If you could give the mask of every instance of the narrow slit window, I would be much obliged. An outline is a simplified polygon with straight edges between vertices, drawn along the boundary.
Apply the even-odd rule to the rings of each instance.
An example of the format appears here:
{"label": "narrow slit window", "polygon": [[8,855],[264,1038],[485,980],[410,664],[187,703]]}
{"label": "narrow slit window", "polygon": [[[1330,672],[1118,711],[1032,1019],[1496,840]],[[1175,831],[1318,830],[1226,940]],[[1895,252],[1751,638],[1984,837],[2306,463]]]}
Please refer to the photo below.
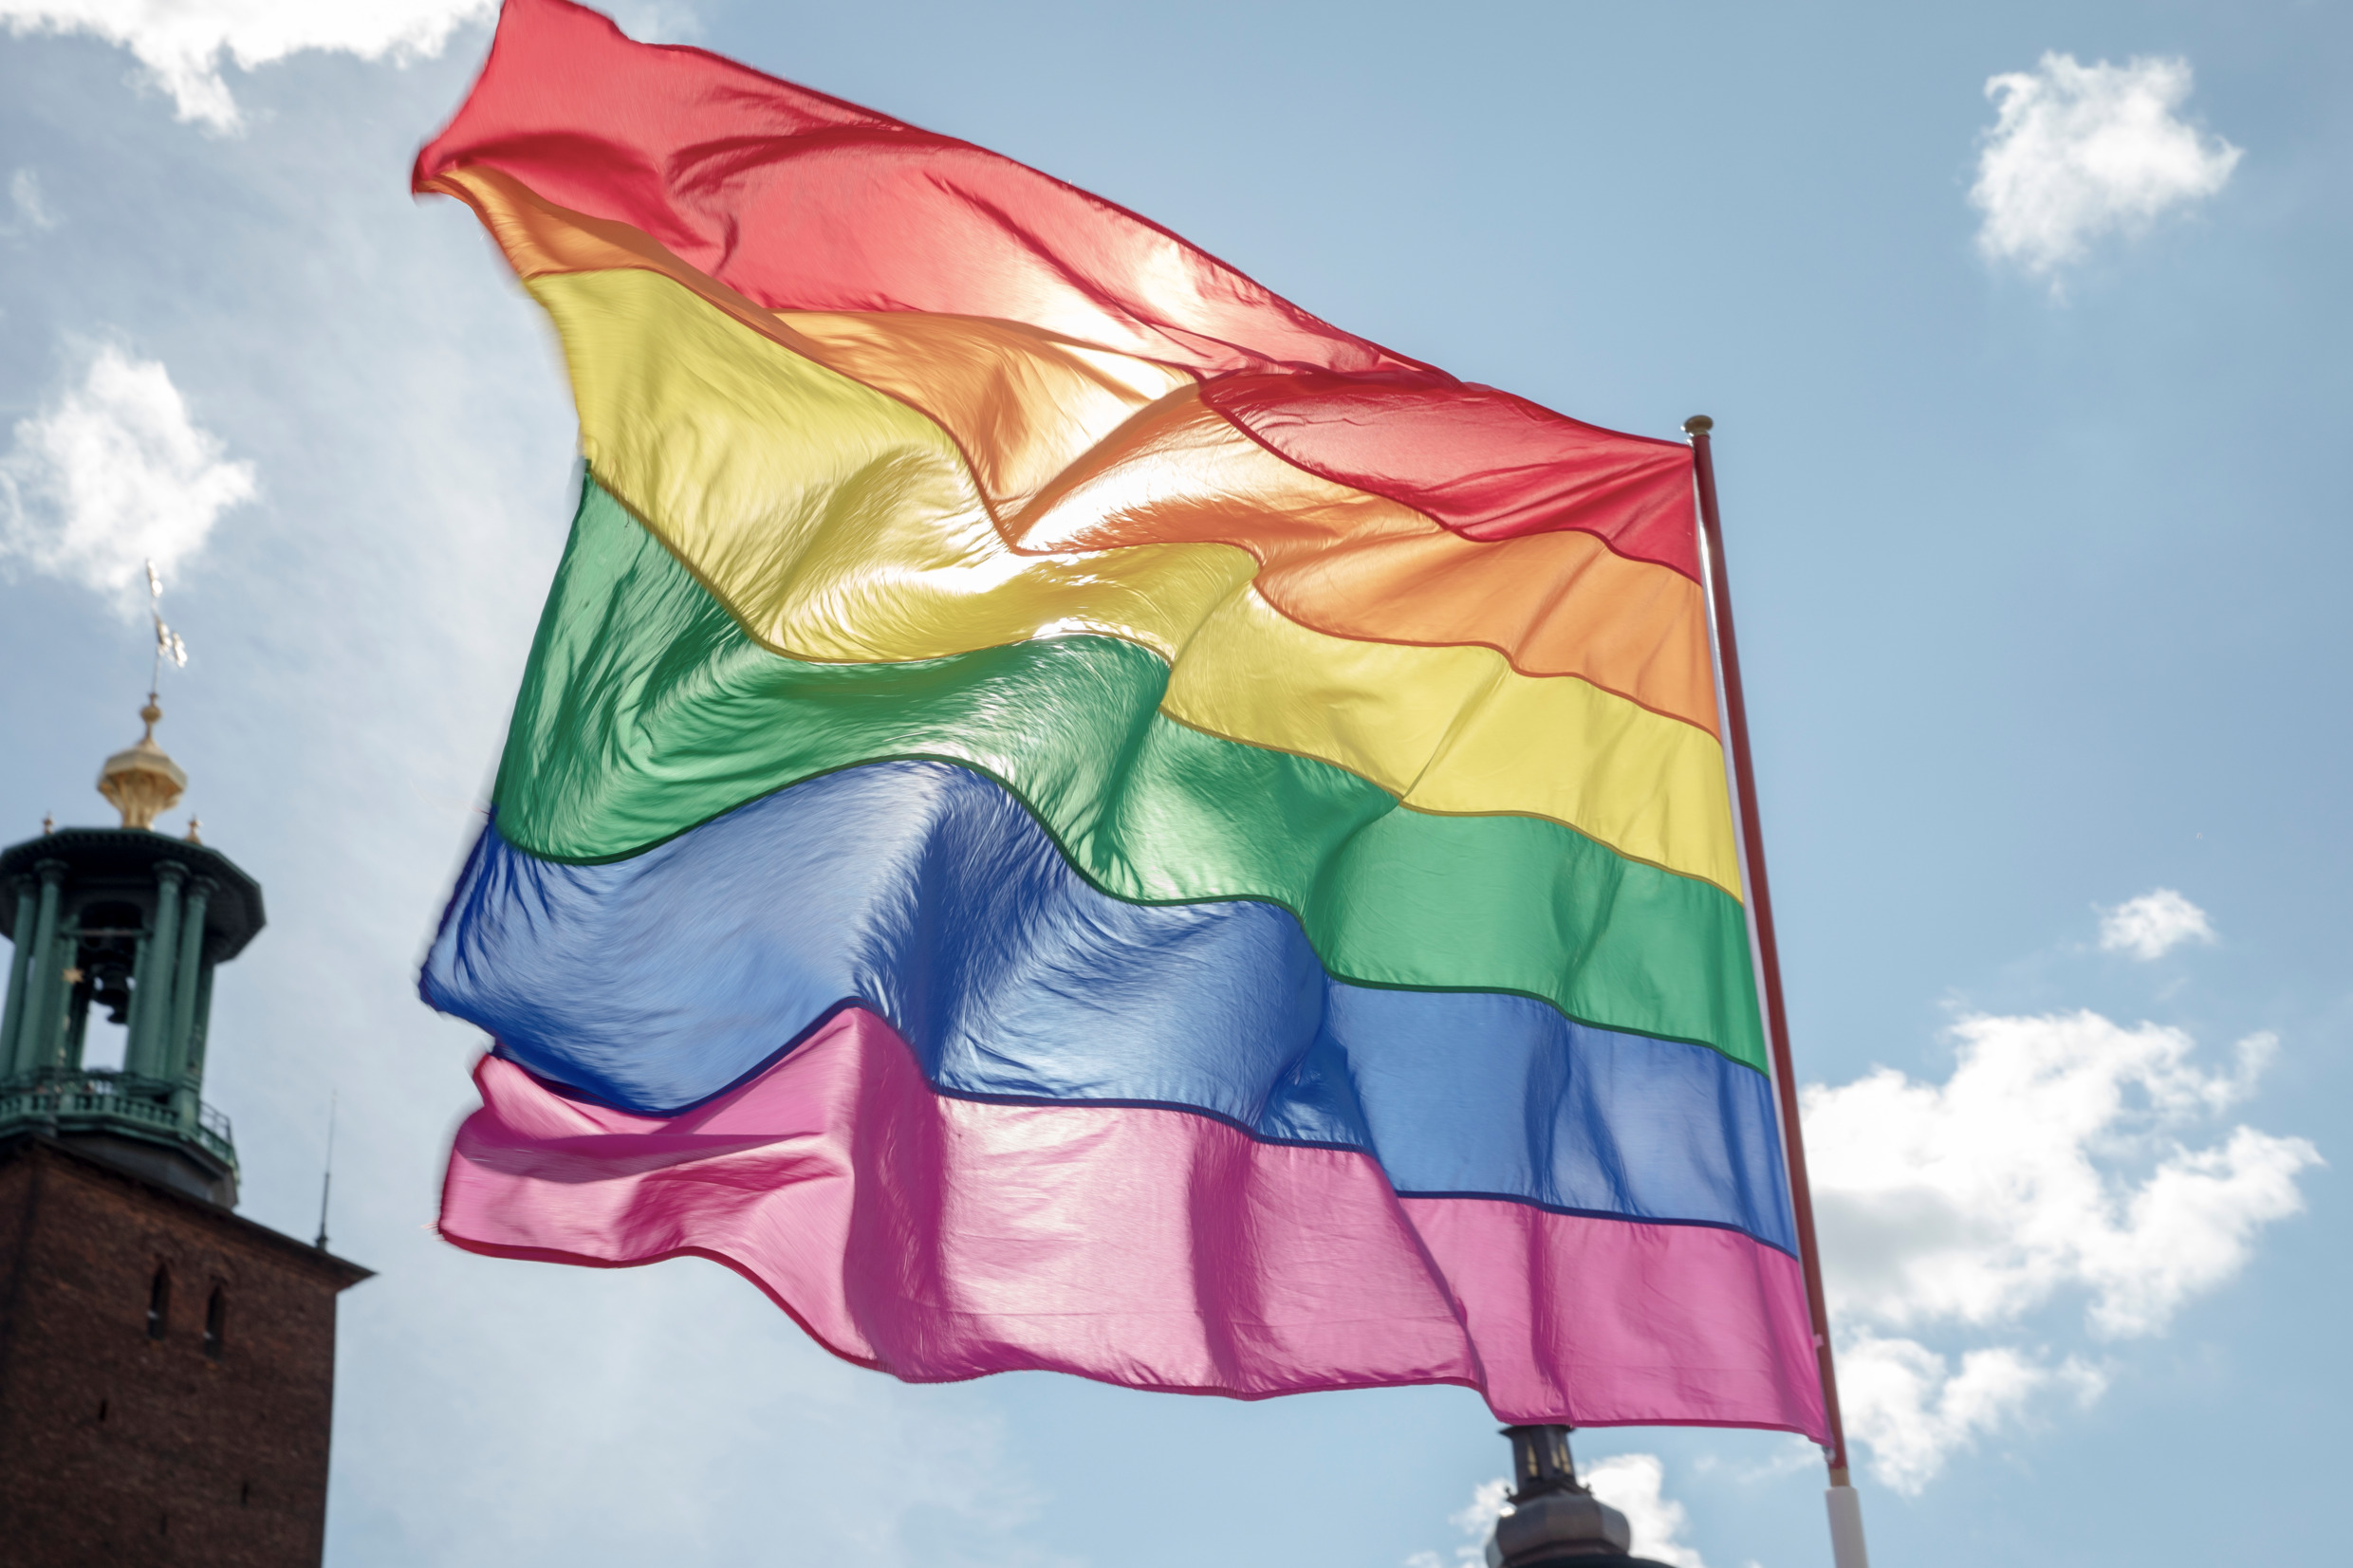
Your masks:
{"label": "narrow slit window", "polygon": [[208,1301],[202,1346],[204,1355],[215,1360],[221,1359],[225,1345],[225,1319],[226,1310],[225,1288],[216,1284],[212,1291]]}
{"label": "narrow slit window", "polygon": [[153,1276],[146,1317],[147,1337],[161,1340],[168,1333],[171,1289],[171,1282],[168,1267],[159,1265]]}

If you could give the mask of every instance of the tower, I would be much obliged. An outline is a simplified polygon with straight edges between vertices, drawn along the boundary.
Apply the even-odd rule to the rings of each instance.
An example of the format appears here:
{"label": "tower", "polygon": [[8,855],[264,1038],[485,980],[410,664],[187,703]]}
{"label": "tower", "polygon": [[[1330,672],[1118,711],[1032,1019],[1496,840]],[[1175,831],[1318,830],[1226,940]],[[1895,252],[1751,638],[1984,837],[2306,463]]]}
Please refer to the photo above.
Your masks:
{"label": "tower", "polygon": [[[0,931],[11,943],[0,1052],[0,1556],[18,1568],[73,1564],[316,1565],[323,1544],[337,1296],[370,1271],[235,1214],[239,1165],[227,1118],[202,1101],[213,974],[264,927],[261,887],[217,849],[154,831],[154,819],[178,801],[187,778],[153,739],[159,712],[151,692],[142,739],[106,761],[98,786],[121,814],[120,827],[55,829],[0,851]],[[125,1027],[120,1067],[84,1064],[94,1014]]]}

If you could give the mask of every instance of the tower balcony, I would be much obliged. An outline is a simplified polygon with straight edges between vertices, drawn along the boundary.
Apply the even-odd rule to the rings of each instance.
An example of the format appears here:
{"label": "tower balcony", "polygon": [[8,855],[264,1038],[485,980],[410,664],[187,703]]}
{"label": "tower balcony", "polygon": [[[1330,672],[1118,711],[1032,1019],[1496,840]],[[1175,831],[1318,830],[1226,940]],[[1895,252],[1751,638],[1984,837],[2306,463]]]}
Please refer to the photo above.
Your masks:
{"label": "tower balcony", "polygon": [[110,1145],[115,1158],[176,1189],[233,1207],[239,1172],[230,1118],[216,1108],[193,1098],[173,1083],[109,1068],[49,1068],[0,1078],[0,1137],[17,1131],[36,1131],[87,1144],[99,1140]]}

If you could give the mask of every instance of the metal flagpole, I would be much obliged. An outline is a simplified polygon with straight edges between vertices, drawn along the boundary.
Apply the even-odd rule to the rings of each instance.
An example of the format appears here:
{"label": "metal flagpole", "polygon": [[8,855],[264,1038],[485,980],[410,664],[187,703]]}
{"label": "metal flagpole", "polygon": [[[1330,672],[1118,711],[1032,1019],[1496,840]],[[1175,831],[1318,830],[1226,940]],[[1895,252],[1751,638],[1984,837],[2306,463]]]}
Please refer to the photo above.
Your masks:
{"label": "metal flagpole", "polygon": [[1709,555],[1709,581],[1726,704],[1726,717],[1745,854],[1745,876],[1755,927],[1769,1044],[1780,1107],[1800,1253],[1828,1422],[1828,1505],[1836,1568],[1868,1568],[1858,1499],[1851,1483],[1803,1140],[1736,641],[1711,446],[1712,418],[1696,415],[1683,424],[1694,451],[1700,519]]}

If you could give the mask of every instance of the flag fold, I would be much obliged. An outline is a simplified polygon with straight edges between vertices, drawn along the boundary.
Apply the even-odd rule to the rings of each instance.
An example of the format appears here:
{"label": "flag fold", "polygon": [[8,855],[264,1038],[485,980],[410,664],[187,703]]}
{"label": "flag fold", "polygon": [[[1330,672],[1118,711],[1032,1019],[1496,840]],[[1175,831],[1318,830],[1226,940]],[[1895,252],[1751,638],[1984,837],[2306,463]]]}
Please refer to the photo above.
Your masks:
{"label": "flag fold", "polygon": [[588,463],[578,515],[532,650],[485,829],[424,966],[424,997],[495,1038],[450,1165],[442,1234],[478,1251],[611,1266],[700,1254],[752,1279],[837,1355],[918,1381],[1043,1367],[1144,1388],[1243,1396],[1421,1381],[1471,1385],[1508,1421],[1825,1427],[1742,910],[1686,448],[1588,426],[1339,331],[1148,221],[1000,157],[688,49],[641,46],[564,0],[508,0],[482,79],[416,167],[415,187],[470,204],[562,338]]}

